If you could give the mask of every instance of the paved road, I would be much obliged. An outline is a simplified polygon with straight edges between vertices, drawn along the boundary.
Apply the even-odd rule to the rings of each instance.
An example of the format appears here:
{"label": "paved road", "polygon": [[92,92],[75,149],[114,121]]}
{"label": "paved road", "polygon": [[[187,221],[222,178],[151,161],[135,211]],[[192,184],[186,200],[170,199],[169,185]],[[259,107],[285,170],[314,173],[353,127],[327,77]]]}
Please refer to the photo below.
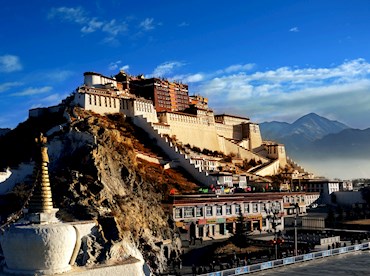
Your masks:
{"label": "paved road", "polygon": [[351,253],[335,256],[325,258],[307,262],[299,264],[290,265],[279,268],[272,269],[260,272],[254,273],[249,275],[259,276],[264,275],[268,276],[271,275],[277,276],[281,275],[288,276],[286,275],[302,276],[323,275],[327,276],[334,275],[338,276],[343,275],[353,275],[357,276],[370,275],[370,251],[361,251],[359,252]]}

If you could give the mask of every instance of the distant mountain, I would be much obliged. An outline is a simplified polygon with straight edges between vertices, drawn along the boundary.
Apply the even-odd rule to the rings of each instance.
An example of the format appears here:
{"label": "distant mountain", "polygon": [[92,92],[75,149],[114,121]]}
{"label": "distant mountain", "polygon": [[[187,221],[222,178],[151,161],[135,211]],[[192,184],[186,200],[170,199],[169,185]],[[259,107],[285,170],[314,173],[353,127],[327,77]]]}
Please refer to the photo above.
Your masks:
{"label": "distant mountain", "polygon": [[261,132],[263,139],[268,140],[273,140],[285,144],[288,155],[293,158],[302,160],[306,159],[329,158],[370,158],[370,128],[364,130],[352,129],[344,124],[337,121],[333,121],[320,116],[314,113],[310,113],[300,118],[291,124],[283,122],[269,122],[260,124]]}
{"label": "distant mountain", "polygon": [[314,113],[310,113],[298,119],[293,123],[291,124],[283,122],[267,122],[260,124],[261,133],[263,138],[269,140],[269,139],[276,140],[291,140],[290,137],[299,138],[310,141],[314,141],[323,137],[329,134],[338,133],[345,129],[350,128],[344,124],[337,121],[333,121],[326,118],[320,116]]}
{"label": "distant mountain", "polygon": [[9,132],[10,131],[12,130],[8,128],[0,128],[0,136],[2,136]]}
{"label": "distant mountain", "polygon": [[331,156],[329,157],[342,158],[350,157],[357,158],[365,158],[370,160],[370,128],[364,130],[354,129],[347,129],[335,134],[330,134],[326,136],[321,139],[314,141],[310,147],[310,150],[313,151],[315,156],[320,157]]}

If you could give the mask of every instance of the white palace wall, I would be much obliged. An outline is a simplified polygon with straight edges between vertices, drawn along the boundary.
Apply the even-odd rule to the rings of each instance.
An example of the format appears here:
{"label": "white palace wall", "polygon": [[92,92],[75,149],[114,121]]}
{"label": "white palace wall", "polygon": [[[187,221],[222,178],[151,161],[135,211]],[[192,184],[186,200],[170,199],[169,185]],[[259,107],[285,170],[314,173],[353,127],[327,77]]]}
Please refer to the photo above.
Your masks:
{"label": "white palace wall", "polygon": [[248,136],[250,144],[249,148],[251,149],[255,149],[261,146],[262,144],[262,139],[260,129],[258,124],[253,123],[249,123],[244,125],[242,125],[246,128],[245,131],[247,134],[247,138]]}
{"label": "white palace wall", "polygon": [[106,77],[99,74],[92,73],[90,74],[85,74],[84,77],[84,84],[90,87],[99,86],[103,86],[107,84],[111,84],[115,87],[117,87],[117,81],[111,78]]}
{"label": "white palace wall", "polygon": [[147,100],[126,98],[122,98],[117,96],[108,95],[101,95],[86,93],[76,93],[75,96],[74,102],[85,109],[104,115],[104,114],[121,113],[125,114],[128,117],[138,116],[141,115],[146,118],[150,122],[158,123],[157,114],[151,102]]}
{"label": "white palace wall", "polygon": [[215,150],[219,151],[220,149],[218,142],[218,137],[216,132],[215,125],[207,122],[204,118],[189,114],[181,114],[169,112],[165,112],[160,114],[160,118],[159,119],[161,123],[169,124],[171,131],[171,136],[176,136],[176,138],[183,143],[198,147],[202,149],[206,148],[210,150]]}
{"label": "white palace wall", "polygon": [[229,139],[240,140],[244,139],[243,138],[242,131],[242,125],[228,125],[221,123],[217,123],[216,121],[215,126],[218,135],[219,135]]}
{"label": "white palace wall", "polygon": [[76,93],[75,96],[75,100],[74,98],[75,103],[87,110],[90,110],[95,112],[99,114],[113,113],[117,113],[120,112],[120,105],[119,98],[108,95],[105,96],[101,95],[82,93]]}

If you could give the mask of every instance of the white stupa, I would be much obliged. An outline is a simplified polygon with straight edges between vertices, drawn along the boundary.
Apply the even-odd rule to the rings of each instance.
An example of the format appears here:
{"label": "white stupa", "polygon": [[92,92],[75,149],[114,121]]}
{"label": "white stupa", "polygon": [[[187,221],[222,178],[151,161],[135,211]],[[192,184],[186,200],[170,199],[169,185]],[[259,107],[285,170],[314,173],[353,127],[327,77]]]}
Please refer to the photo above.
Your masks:
{"label": "white stupa", "polygon": [[76,248],[77,235],[75,227],[69,224],[60,222],[55,215],[58,209],[53,208],[52,195],[49,179],[48,166],[49,161],[46,144],[47,140],[42,134],[36,140],[39,147],[39,155],[36,160],[35,175],[35,184],[29,204],[29,208],[25,218],[11,225],[0,238],[1,245],[5,259],[6,266],[3,271],[14,274],[27,275],[49,275],[66,272],[71,269],[72,255],[76,256],[78,248]]}

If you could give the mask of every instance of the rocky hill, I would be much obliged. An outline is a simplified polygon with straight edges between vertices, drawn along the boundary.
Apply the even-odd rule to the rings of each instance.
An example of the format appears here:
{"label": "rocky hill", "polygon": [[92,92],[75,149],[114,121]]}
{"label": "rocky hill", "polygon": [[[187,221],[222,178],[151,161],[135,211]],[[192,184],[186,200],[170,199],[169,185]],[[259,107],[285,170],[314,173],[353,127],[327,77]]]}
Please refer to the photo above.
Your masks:
{"label": "rocky hill", "polygon": [[7,128],[0,128],[0,136],[2,136],[9,132],[11,129]]}
{"label": "rocky hill", "polygon": [[[177,236],[174,224],[161,206],[161,200],[173,187],[185,193],[195,189],[197,185],[180,172],[172,170],[164,170],[159,166],[136,159],[136,151],[147,152],[161,156],[160,150],[154,147],[150,148],[145,136],[121,115],[100,116],[80,109],[75,109],[68,112],[69,116],[57,115],[29,119],[10,132],[0,138],[0,148],[3,153],[1,157],[0,165],[14,168],[22,162],[32,162],[34,137],[40,132],[48,133],[48,144],[50,160],[50,172],[54,203],[55,207],[60,208],[58,216],[65,221],[82,220],[96,220],[100,229],[87,240],[88,254],[79,259],[79,264],[108,263],[121,260],[130,255],[139,258],[143,258],[156,273],[166,270],[168,253],[173,251],[172,256],[179,256],[181,243]],[[6,216],[20,208],[30,191],[31,176],[15,187],[11,193],[0,196],[0,205],[7,208],[1,208],[0,215],[4,220]],[[162,247],[165,241],[167,248]]]}

